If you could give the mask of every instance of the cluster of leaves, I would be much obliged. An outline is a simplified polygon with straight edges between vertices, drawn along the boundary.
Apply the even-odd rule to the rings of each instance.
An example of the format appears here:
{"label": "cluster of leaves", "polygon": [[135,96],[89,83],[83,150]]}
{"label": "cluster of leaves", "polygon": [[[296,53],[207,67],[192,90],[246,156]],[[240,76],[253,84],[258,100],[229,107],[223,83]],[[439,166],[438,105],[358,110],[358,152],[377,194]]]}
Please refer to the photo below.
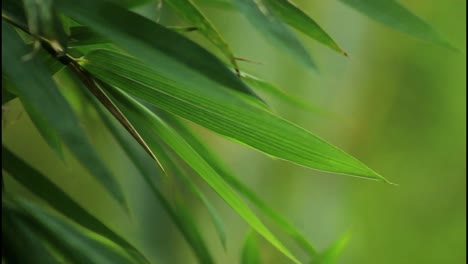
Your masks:
{"label": "cluster of leaves", "polygon": [[[317,68],[311,56],[287,26],[294,28],[334,50],[346,55],[336,42],[308,15],[289,0],[199,0],[165,0],[167,4],[193,27],[187,28],[165,26],[131,11],[132,7],[149,2],[142,0],[39,0],[4,0],[2,6],[2,105],[17,97],[47,144],[62,158],[64,145],[124,209],[128,210],[125,196],[119,184],[99,156],[81,127],[78,116],[59,90],[63,84],[52,77],[65,73],[74,76],[73,80],[133,164],[192,248],[200,263],[215,263],[181,196],[167,196],[163,182],[178,177],[207,208],[222,244],[227,244],[222,220],[191,176],[197,174],[251,226],[252,232],[248,237],[242,257],[242,263],[260,263],[255,234],[262,236],[293,262],[332,263],[347,239],[341,239],[326,251],[319,253],[297,228],[273,210],[250,189],[232,174],[188,127],[186,122],[190,121],[272,156],[314,169],[387,182],[385,179],[356,159],[304,129],[274,114],[256,92],[267,92],[289,102],[307,108],[308,104],[299,100],[258,78],[240,71],[237,60],[230,47],[196,4],[209,5],[241,12],[264,35],[308,67]],[[34,263],[39,258],[45,263],[145,263],[149,262],[136,248],[77,203],[58,186],[3,145],[2,150],[2,166],[9,176],[46,202],[55,210],[51,211],[6,191],[2,196],[2,228],[5,262],[10,263]],[[341,0],[347,4],[376,20],[401,31],[429,40],[448,45],[424,22],[393,0]],[[240,197],[248,200],[296,241],[309,256],[308,260],[298,260]],[[182,34],[196,29],[217,47],[226,58],[225,62]]]}

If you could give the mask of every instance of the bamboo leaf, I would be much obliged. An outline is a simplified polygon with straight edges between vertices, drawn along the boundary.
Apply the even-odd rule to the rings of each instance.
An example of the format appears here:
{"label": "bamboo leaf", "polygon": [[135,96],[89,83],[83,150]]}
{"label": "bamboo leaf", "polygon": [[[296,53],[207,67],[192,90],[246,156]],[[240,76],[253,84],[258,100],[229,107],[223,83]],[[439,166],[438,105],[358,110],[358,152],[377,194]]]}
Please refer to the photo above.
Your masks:
{"label": "bamboo leaf", "polygon": [[317,252],[312,245],[296,227],[290,223],[282,216],[271,208],[263,201],[246,185],[242,182],[224,165],[222,161],[201,142],[189,128],[176,118],[173,116],[167,114],[163,116],[166,121],[180,133],[183,138],[218,172],[228,184],[246,198],[262,212],[266,216],[278,225],[285,232],[292,237],[311,258],[314,258],[317,254]]}
{"label": "bamboo leaf", "polygon": [[278,44],[284,51],[289,53],[299,61],[303,63],[307,66],[317,70],[317,67],[308,53],[301,43],[296,37],[273,13],[271,9],[265,0],[234,0],[235,5],[254,27],[268,39]]}
{"label": "bamboo leaf", "polygon": [[167,76],[173,79],[188,83],[198,83],[202,85],[214,81],[226,87],[254,96],[252,90],[230,71],[223,62],[194,42],[167,28],[137,14],[104,0],[81,0],[79,1],[58,1],[57,5],[60,10],[82,24],[88,26],[97,33],[110,40],[119,47],[144,61],[153,67],[160,70]]}
{"label": "bamboo leaf", "polygon": [[191,0],[166,0],[166,2],[182,17],[187,21],[196,27],[201,34],[202,34],[219,49],[220,49],[229,60],[236,70],[239,71],[237,63],[235,57],[228,44],[218,32],[212,24],[207,18]]}
{"label": "bamboo leaf", "polygon": [[334,50],[345,55],[346,57],[347,53],[343,50],[339,46],[326,31],[321,28],[316,21],[309,16],[297,6],[290,0],[264,0],[267,5],[271,8],[272,12],[284,22],[305,34],[310,37],[316,40]]}
{"label": "bamboo leaf", "polygon": [[346,246],[347,245],[350,238],[350,234],[349,233],[345,233],[341,238],[334,242],[334,243],[318,256],[318,259],[313,263],[322,264],[333,264],[337,263],[338,258],[342,253],[343,250]]}
{"label": "bamboo leaf", "polygon": [[152,112],[120,90],[110,86],[106,86],[110,94],[116,99],[116,103],[139,131],[145,139],[148,139],[157,136],[166,144],[173,149],[175,153],[198,173],[236,212],[260,234],[268,241],[280,251],[296,263],[300,263],[277,239],[264,225],[244,202],[215,171],[206,162],[180,135]]}
{"label": "bamboo leaf", "polygon": [[[86,93],[95,107],[101,119],[135,166],[149,187],[168,215],[175,224],[188,243],[192,248],[194,253],[201,263],[214,263],[207,247],[193,219],[191,212],[181,201],[177,201],[177,206],[174,208],[155,183],[156,179],[164,173],[156,167],[154,162],[143,148],[120,126],[116,122],[109,114],[105,112],[96,100]],[[151,140],[151,145],[153,145],[153,140]]]}
{"label": "bamboo leaf", "polygon": [[21,58],[28,53],[28,49],[23,43],[12,27],[2,20],[2,69],[7,75],[16,89],[21,102],[29,108],[33,109],[42,118],[44,123],[58,134],[70,150],[81,163],[109,192],[120,204],[126,207],[125,199],[122,190],[111,173],[102,162],[93,148],[79,124],[78,119],[68,103],[60,93],[43,64],[34,57],[27,61],[23,61]]}
{"label": "bamboo leaf", "polygon": [[261,260],[259,252],[258,244],[258,240],[256,236],[256,233],[250,230],[246,237],[243,248],[242,253],[242,259],[241,263],[244,264],[258,264],[262,263]]}
{"label": "bamboo leaf", "polygon": [[398,31],[408,34],[420,39],[436,43],[450,49],[457,50],[453,45],[448,42],[426,22],[406,8],[396,0],[340,0],[344,3],[372,19]]}
{"label": "bamboo leaf", "polygon": [[49,243],[65,257],[70,263],[85,264],[91,263],[118,264],[138,263],[136,260],[126,253],[127,252],[110,240],[86,229],[49,212],[29,202],[17,198],[13,200],[9,199],[5,202],[3,201],[2,205],[7,213],[16,215],[30,227],[30,228],[42,236],[40,237]]}
{"label": "bamboo leaf", "polygon": [[232,96],[226,91],[210,87],[187,86],[164,77],[135,59],[131,57],[114,52],[101,50],[88,54],[82,62],[83,67],[100,79],[148,102],[153,104],[162,109],[192,121],[228,137],[242,142],[267,154],[314,169],[344,174],[382,181],[386,180],[359,161],[344,152],[305,130],[271,113],[250,105]]}
{"label": "bamboo leaf", "polygon": [[150,263],[139,251],[122,237],[110,229],[103,223],[73,200],[70,196],[41,173],[22,160],[9,150],[2,145],[2,167],[12,177],[18,182],[40,198],[47,202],[50,206],[67,217],[86,228],[106,237],[122,247],[128,249],[131,254],[141,260],[141,263]]}

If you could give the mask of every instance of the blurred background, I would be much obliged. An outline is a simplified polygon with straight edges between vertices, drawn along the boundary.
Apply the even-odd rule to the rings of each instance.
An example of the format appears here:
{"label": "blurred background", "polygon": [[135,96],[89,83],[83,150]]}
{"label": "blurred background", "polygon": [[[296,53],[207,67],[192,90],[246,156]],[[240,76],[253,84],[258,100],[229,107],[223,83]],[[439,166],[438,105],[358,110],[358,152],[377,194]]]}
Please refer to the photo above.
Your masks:
{"label": "blurred background", "polygon": [[[313,72],[267,41],[238,12],[204,6],[203,10],[230,44],[237,56],[262,64],[240,62],[240,67],[274,84],[317,107],[320,111],[306,111],[265,96],[276,113],[320,136],[358,158],[398,186],[393,186],[357,178],[318,172],[278,160],[273,160],[256,151],[232,142],[198,126],[193,127],[225,162],[272,207],[297,226],[318,249],[324,249],[349,231],[351,237],[338,263],[427,263],[465,263],[466,259],[466,98],[466,0],[439,1],[407,0],[401,2],[429,23],[462,51],[457,53],[394,31],[375,22],[337,1],[318,1],[296,0],[297,4],[318,22],[350,54],[347,58],[298,33],[319,66],[320,73]],[[132,209],[131,216],[126,215],[69,154],[63,164],[46,145],[16,100],[10,103],[3,115],[3,143],[42,171],[48,172],[52,180],[71,193],[81,204],[135,244],[155,263],[197,263],[192,252],[141,179],[134,177],[135,170],[93,113],[73,98],[72,88],[63,90],[74,104],[98,149],[122,183]],[[248,231],[247,224],[205,185],[204,190],[214,202],[227,228],[228,243],[226,252],[221,246],[207,211],[198,203],[188,199],[217,263],[238,263],[244,239]],[[264,240],[259,240],[263,263],[290,263],[287,259]],[[186,25],[166,6],[162,6],[161,22],[168,25]],[[140,7],[135,10],[156,19],[156,3]],[[217,50],[196,32],[186,34],[218,55]],[[7,178],[5,187],[29,195],[19,185]],[[277,233],[299,257],[305,257],[287,237]]]}

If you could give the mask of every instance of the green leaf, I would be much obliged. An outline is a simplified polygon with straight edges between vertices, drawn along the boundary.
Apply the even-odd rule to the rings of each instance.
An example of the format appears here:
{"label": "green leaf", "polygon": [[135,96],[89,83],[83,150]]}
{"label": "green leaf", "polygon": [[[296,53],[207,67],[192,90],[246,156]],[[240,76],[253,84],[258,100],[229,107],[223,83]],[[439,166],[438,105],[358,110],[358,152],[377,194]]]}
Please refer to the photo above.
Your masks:
{"label": "green leaf", "polygon": [[[147,153],[135,140],[132,136],[125,131],[115,120],[106,113],[101,105],[96,100],[86,93],[91,100],[103,122],[137,169],[155,196],[188,243],[192,248],[194,253],[201,263],[214,263],[205,242],[200,234],[190,211],[181,201],[177,201],[177,208],[175,210],[155,183],[157,176],[161,176],[163,173]],[[152,145],[155,140],[150,140]]]}
{"label": "green leaf", "polygon": [[8,214],[14,214],[27,224],[29,228],[41,235],[41,238],[51,245],[56,250],[67,259],[69,263],[86,264],[90,263],[115,264],[120,264],[139,263],[129,255],[120,247],[112,241],[63,218],[58,215],[55,215],[29,202],[17,198],[13,200],[2,201],[2,206]]}
{"label": "green leaf", "polygon": [[277,98],[281,101],[288,103],[293,106],[295,106],[304,110],[312,112],[323,112],[323,110],[315,106],[304,100],[295,97],[290,95],[286,92],[278,87],[266,81],[252,75],[248,74],[244,72],[241,72],[241,77],[247,84],[255,89],[256,88],[262,92],[263,92]]}
{"label": "green leaf", "polygon": [[142,105],[118,89],[108,86],[108,91],[116,100],[116,104],[119,105],[122,111],[135,126],[145,139],[149,140],[151,138],[157,136],[175,152],[183,160],[197,172],[238,214],[269,242],[284,254],[296,263],[300,262],[290,253],[264,225],[245,203],[201,156],[173,129],[169,126],[161,119]]}
{"label": "green leaf", "polygon": [[109,43],[111,41],[101,35],[96,33],[89,28],[90,27],[82,26],[72,26],[71,28],[70,26],[70,31],[69,46],[72,47],[87,45],[93,45],[105,43]]}
{"label": "green leaf", "polygon": [[175,11],[187,21],[196,27],[197,27],[198,31],[202,34],[219,49],[220,49],[229,60],[236,70],[238,71],[237,63],[235,57],[228,44],[218,32],[212,24],[202,12],[198,8],[191,0],[166,0],[165,2],[169,4]]}
{"label": "green leaf", "polygon": [[448,42],[426,22],[414,14],[402,5],[397,0],[341,0],[341,1],[372,19],[373,19],[389,27],[399,31],[413,36],[417,38],[435,43],[454,50],[458,49]]}
{"label": "green leaf", "polygon": [[341,238],[336,241],[328,248],[318,256],[318,259],[313,263],[322,264],[333,264],[337,263],[338,258],[342,253],[343,250],[346,246],[347,245],[350,238],[350,233],[345,233]]}
{"label": "green leaf", "polygon": [[153,67],[160,70],[167,76],[173,79],[189,83],[197,83],[201,85],[214,81],[226,87],[251,95],[256,96],[235,74],[230,71],[222,61],[194,42],[171,30],[150,20],[116,5],[102,0],[81,0],[79,1],[58,1],[57,5],[60,10],[82,24],[88,26],[97,33],[110,40],[119,47],[144,61]]}
{"label": "green leaf", "polygon": [[[23,220],[11,213],[8,209],[4,210],[2,206],[2,257],[4,257],[7,263],[11,264],[18,263],[36,263],[38,259],[44,263],[57,264],[61,262],[54,256],[42,239],[35,232],[29,228]],[[24,254],[26,250],[28,254]]]}
{"label": "green leaf", "polygon": [[282,216],[271,208],[257,196],[255,192],[251,190],[248,186],[243,183],[219,160],[217,156],[208,149],[195,135],[193,131],[192,131],[180,121],[173,116],[167,114],[163,116],[171,126],[174,127],[177,131],[218,173],[229,184],[237,191],[259,209],[262,213],[273,221],[285,232],[292,237],[311,258],[316,257],[317,252],[312,245],[296,227],[290,223]]}
{"label": "green leaf", "polygon": [[114,52],[101,50],[90,53],[81,63],[88,70],[98,78],[148,102],[162,109],[192,121],[228,137],[242,142],[267,154],[314,169],[362,177],[375,180],[386,181],[385,179],[346,153],[307,131],[271,113],[250,105],[231,95],[227,91],[206,86],[201,87],[185,85],[166,78],[144,65],[134,58]]}
{"label": "green leaf", "polygon": [[275,16],[270,8],[264,0],[234,0],[234,2],[237,7],[257,30],[270,40],[278,44],[284,51],[289,53],[294,56],[297,60],[316,70],[318,69],[312,59],[302,44],[290,30]]}
{"label": "green leaf", "polygon": [[106,237],[122,247],[128,249],[130,253],[141,260],[141,263],[149,263],[141,253],[133,246],[119,235],[110,229],[98,219],[87,211],[71,198],[70,196],[41,173],[22,160],[9,150],[2,145],[2,167],[12,177],[18,182],[40,198],[47,202],[50,206],[67,217],[86,228]]}
{"label": "green leaf", "polygon": [[40,116],[45,124],[58,134],[70,150],[81,163],[109,192],[120,204],[126,207],[125,199],[122,190],[111,173],[102,162],[93,148],[80,125],[78,119],[68,103],[60,93],[50,75],[41,61],[34,57],[27,61],[21,59],[29,50],[23,43],[12,27],[2,21],[2,69],[7,75],[16,88],[19,97],[26,110],[31,109]]}
{"label": "green leaf", "polygon": [[243,248],[242,253],[242,259],[241,263],[244,264],[257,264],[261,263],[261,261],[259,249],[258,244],[258,240],[256,236],[256,233],[250,230],[246,237]]}
{"label": "green leaf", "polygon": [[310,17],[290,0],[264,0],[267,5],[271,8],[272,12],[284,22],[288,24],[301,32],[325,45],[332,49],[345,55],[346,57],[347,53],[340,48],[338,44],[334,41],[330,35],[319,26],[317,22]]}
{"label": "green leaf", "polygon": [[158,157],[160,157],[164,160],[163,162],[168,165],[165,167],[171,168],[176,175],[183,180],[193,194],[201,201],[208,211],[211,217],[220,240],[222,245],[225,250],[227,249],[226,240],[226,234],[223,222],[215,208],[208,199],[193,181],[187,173],[182,166],[174,161],[174,157],[170,157],[166,149],[160,148],[159,147]]}

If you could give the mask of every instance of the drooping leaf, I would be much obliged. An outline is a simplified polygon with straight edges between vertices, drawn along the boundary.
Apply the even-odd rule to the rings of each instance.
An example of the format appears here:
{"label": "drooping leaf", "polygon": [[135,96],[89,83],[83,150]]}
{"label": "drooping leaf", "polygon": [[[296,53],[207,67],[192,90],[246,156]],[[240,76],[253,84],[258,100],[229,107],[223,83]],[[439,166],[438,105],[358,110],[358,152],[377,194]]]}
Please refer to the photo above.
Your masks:
{"label": "drooping leaf", "polygon": [[149,263],[141,253],[133,246],[123,238],[112,230],[82,207],[60,188],[41,173],[22,160],[9,150],[2,145],[2,168],[6,171],[18,182],[40,198],[47,202],[50,206],[67,217],[86,228],[106,237],[122,247],[128,249],[131,254],[141,260],[141,263]]}
{"label": "drooping leaf", "polygon": [[411,35],[420,39],[433,42],[451,49],[457,50],[426,22],[406,8],[396,0],[340,0],[344,3],[371,18],[389,27],[404,33]]}
{"label": "drooping leaf", "polygon": [[313,19],[303,11],[294,3],[290,0],[264,0],[267,5],[271,8],[272,12],[284,22],[312,38],[327,46],[332,49],[345,55],[347,55],[345,51],[339,47],[339,46],[325,30]]}
{"label": "drooping leaf", "polygon": [[99,104],[96,99],[90,99],[102,120],[108,129],[137,169],[163,208],[179,230],[188,243],[192,248],[200,263],[214,263],[207,247],[193,219],[191,212],[182,201],[177,201],[177,206],[174,208],[158,187],[156,183],[158,176],[161,177],[163,173],[142,147],[120,126],[116,122]]}
{"label": "drooping leaf", "polygon": [[258,240],[256,236],[256,233],[252,231],[249,231],[246,237],[243,248],[242,253],[242,258],[241,263],[244,264],[258,264],[262,263],[261,261],[259,249],[258,244]]}
{"label": "drooping leaf", "polygon": [[237,63],[235,57],[228,44],[215,28],[205,15],[200,11],[198,7],[194,4],[192,0],[166,0],[165,2],[169,4],[177,13],[187,21],[196,27],[201,34],[202,34],[220,50],[222,51],[225,56],[226,56],[237,71],[238,71]]}
{"label": "drooping leaf", "polygon": [[60,10],[82,24],[88,26],[97,33],[110,40],[119,47],[144,61],[153,67],[160,70],[167,76],[173,79],[189,83],[198,83],[202,85],[214,81],[226,87],[251,95],[256,96],[236,75],[229,70],[223,62],[194,42],[167,28],[137,14],[104,0],[82,0],[78,1],[58,1],[57,5]]}
{"label": "drooping leaf", "polygon": [[63,218],[58,215],[55,215],[29,202],[17,198],[13,200],[9,199],[6,202],[2,200],[2,206],[8,214],[14,214],[27,224],[29,228],[40,235],[42,239],[46,241],[66,259],[68,263],[87,264],[91,263],[116,264],[122,264],[139,263],[135,259],[130,256],[126,251],[112,241]]}
{"label": "drooping leaf", "polygon": [[311,258],[316,256],[317,252],[312,245],[296,227],[290,223],[282,216],[271,208],[263,201],[246,185],[237,178],[224,164],[221,160],[204,145],[186,125],[172,115],[167,114],[163,116],[166,121],[180,133],[183,138],[217,171],[219,175],[239,193],[246,198],[262,212],[266,216],[276,223],[280,228],[294,239]]}
{"label": "drooping leaf", "polygon": [[161,119],[145,107],[120,90],[110,86],[106,86],[110,94],[116,99],[116,103],[135,126],[144,138],[150,141],[150,138],[157,136],[166,144],[183,160],[197,172],[208,184],[255,230],[280,251],[296,263],[300,263],[298,261],[266,227],[245,203],[201,156],[174,130]]}
{"label": "drooping leaf", "polygon": [[278,19],[264,0],[234,0],[235,5],[241,12],[248,19],[252,25],[254,27],[269,40],[273,41],[279,45],[284,51],[290,53],[295,59],[316,70],[317,68],[314,62],[302,44],[290,30]]}
{"label": "drooping leaf", "polygon": [[81,163],[109,192],[120,204],[126,206],[124,195],[119,185],[113,176],[107,168],[102,162],[80,126],[78,119],[68,103],[60,93],[50,75],[41,61],[34,57],[26,61],[21,60],[22,56],[29,52],[27,46],[23,44],[21,40],[12,27],[2,20],[2,69],[17,90],[20,99],[26,110],[31,109],[41,117],[43,121],[49,128],[57,133],[75,156]]}
{"label": "drooping leaf", "polygon": [[134,58],[114,52],[101,50],[90,53],[81,63],[88,70],[98,78],[148,102],[162,109],[192,121],[228,137],[242,142],[256,149],[276,157],[314,169],[362,177],[375,180],[386,181],[385,179],[354,158],[309,132],[271,113],[250,105],[232,96],[227,91],[206,86],[202,87],[188,86],[166,78],[162,76],[156,71],[147,67]]}
{"label": "drooping leaf", "polygon": [[341,238],[336,241],[329,247],[324,251],[320,253],[317,259],[314,263],[321,264],[336,264],[339,256],[341,255],[343,250],[346,246],[347,245],[350,238],[350,234],[349,233],[345,233]]}

